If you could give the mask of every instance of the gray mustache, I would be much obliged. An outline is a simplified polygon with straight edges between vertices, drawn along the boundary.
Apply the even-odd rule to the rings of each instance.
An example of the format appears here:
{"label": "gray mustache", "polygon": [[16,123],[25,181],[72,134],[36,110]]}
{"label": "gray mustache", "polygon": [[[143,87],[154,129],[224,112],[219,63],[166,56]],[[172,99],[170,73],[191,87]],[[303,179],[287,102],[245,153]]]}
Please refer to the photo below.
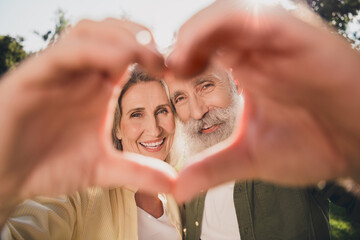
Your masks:
{"label": "gray mustache", "polygon": [[230,110],[229,108],[225,109],[221,108],[216,108],[209,111],[204,115],[202,119],[197,120],[195,119],[190,119],[185,125],[186,130],[187,128],[187,132],[197,133],[201,133],[201,130],[205,128],[211,127],[211,126],[220,124],[224,123],[229,120],[230,115]]}

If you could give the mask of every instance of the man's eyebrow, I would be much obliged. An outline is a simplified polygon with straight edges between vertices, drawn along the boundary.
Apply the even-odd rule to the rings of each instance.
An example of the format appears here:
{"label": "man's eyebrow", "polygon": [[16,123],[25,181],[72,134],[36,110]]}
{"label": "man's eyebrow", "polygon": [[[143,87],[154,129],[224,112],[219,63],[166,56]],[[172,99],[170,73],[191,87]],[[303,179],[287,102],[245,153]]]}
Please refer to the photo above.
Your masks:
{"label": "man's eyebrow", "polygon": [[146,109],[142,107],[137,107],[139,108],[134,108],[129,110],[127,113],[128,114],[132,112],[141,111],[145,110]]}
{"label": "man's eyebrow", "polygon": [[193,85],[196,86],[201,84],[205,82],[210,80],[219,79],[217,76],[217,75],[210,73],[212,74],[203,75],[197,78],[193,81]]}
{"label": "man's eyebrow", "polygon": [[178,96],[183,94],[183,92],[181,91],[176,91],[172,94],[171,95],[171,99],[176,99]]}
{"label": "man's eyebrow", "polygon": [[[215,74],[211,73],[208,73],[210,74],[200,76],[192,80],[193,86],[197,86],[207,81],[216,79],[219,80],[221,79]],[[174,99],[180,95],[184,94],[184,92],[179,90],[171,94],[171,99]]]}

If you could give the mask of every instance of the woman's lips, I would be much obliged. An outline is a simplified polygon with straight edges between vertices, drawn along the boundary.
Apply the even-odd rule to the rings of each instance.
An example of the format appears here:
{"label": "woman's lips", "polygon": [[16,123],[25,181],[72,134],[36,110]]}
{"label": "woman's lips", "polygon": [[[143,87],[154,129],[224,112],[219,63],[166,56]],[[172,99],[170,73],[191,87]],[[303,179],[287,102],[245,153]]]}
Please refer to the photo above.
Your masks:
{"label": "woman's lips", "polygon": [[146,151],[151,152],[157,152],[161,150],[165,141],[166,138],[162,138],[164,139],[152,141],[142,142],[138,143],[143,147],[144,147]]}

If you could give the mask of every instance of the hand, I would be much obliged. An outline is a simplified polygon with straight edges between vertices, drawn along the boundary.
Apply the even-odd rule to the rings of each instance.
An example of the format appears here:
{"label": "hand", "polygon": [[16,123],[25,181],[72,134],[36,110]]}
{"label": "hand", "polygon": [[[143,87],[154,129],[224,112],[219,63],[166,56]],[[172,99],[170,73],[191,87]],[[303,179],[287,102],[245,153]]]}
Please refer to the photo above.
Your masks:
{"label": "hand", "polygon": [[91,186],[117,186],[129,184],[153,192],[169,192],[174,179],[174,172],[161,161],[145,158],[136,159],[132,154],[123,154],[112,147],[110,131],[118,95],[121,76],[126,72],[129,64],[137,61],[150,71],[160,73],[164,67],[162,56],[156,51],[153,42],[145,46],[138,43],[135,38],[135,33],[146,29],[131,22],[108,19],[102,22],[83,21],[73,28],[53,46],[36,56],[31,57],[14,71],[3,77],[0,86],[0,107],[2,111],[0,119],[1,130],[0,135],[0,176],[1,188],[0,192],[1,212],[4,216],[0,219],[1,223],[5,217],[4,211],[10,211],[18,201],[36,195],[45,194],[50,195],[69,192]]}
{"label": "hand", "polygon": [[218,61],[226,67],[232,68],[235,77],[243,87],[245,103],[244,111],[238,122],[238,126],[231,138],[200,155],[194,158],[194,163],[180,172],[174,195],[180,202],[189,199],[202,189],[206,189],[220,183],[235,179],[251,179],[256,178],[284,184],[299,185],[314,183],[320,180],[344,176],[359,177],[360,167],[360,155],[359,151],[360,139],[360,109],[358,105],[360,96],[360,83],[358,79],[360,75],[360,54],[351,48],[347,42],[321,25],[311,25],[276,7],[257,8],[258,12],[252,10],[250,1],[242,1],[243,5],[236,1],[224,1],[216,2],[193,17],[181,28],[175,50],[168,63],[170,69],[179,76],[192,76],[200,72],[212,61]]}

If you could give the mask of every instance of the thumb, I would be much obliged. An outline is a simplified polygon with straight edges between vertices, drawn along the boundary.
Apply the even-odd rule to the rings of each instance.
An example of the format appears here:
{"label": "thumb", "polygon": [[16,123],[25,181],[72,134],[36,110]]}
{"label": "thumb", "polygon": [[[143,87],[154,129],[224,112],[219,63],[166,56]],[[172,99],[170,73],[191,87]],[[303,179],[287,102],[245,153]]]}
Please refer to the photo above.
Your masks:
{"label": "thumb", "polygon": [[234,137],[227,140],[216,145],[197,155],[189,160],[193,163],[184,168],[179,174],[177,183],[175,184],[174,195],[177,201],[182,202],[189,200],[201,191],[208,189],[222,183],[236,179],[237,180],[251,178],[255,176],[255,172],[245,147],[240,145],[238,141],[233,141]]}
{"label": "thumb", "polygon": [[173,186],[177,174],[171,166],[160,160],[132,153],[124,152],[119,152],[114,150],[108,155],[107,159],[101,162],[96,171],[95,185],[106,187],[113,186],[121,186],[125,185],[138,188],[150,193],[166,192],[170,192]]}

